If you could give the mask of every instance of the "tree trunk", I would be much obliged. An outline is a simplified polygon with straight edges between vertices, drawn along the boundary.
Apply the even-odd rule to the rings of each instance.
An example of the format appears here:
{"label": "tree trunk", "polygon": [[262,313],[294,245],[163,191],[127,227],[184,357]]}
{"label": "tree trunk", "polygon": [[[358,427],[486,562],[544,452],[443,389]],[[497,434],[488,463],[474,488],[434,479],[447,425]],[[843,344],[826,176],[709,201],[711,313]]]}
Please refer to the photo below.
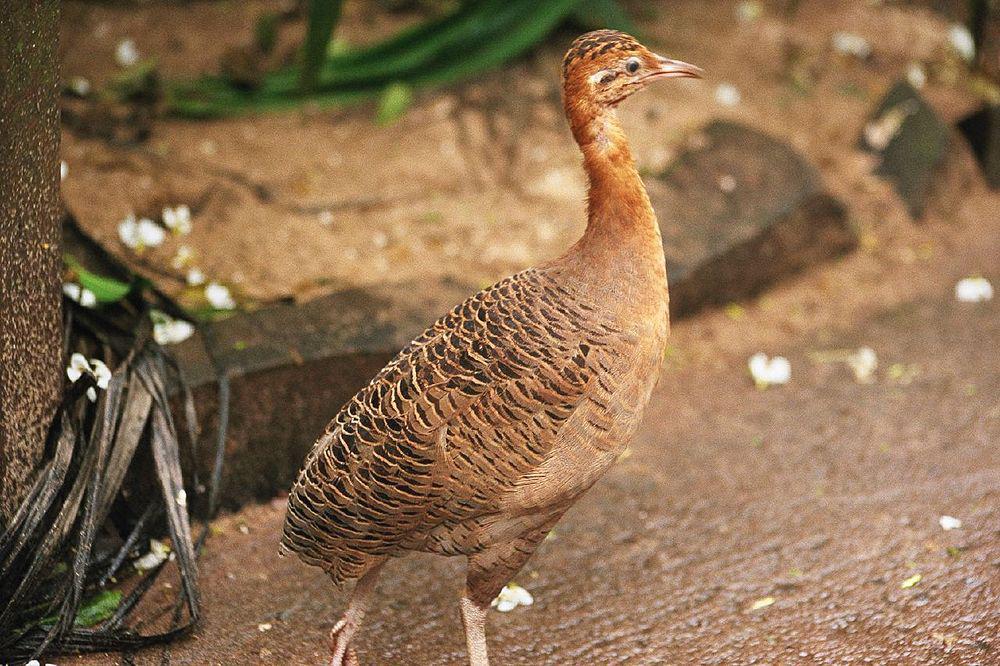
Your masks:
{"label": "tree trunk", "polygon": [[0,24],[0,526],[7,523],[23,498],[43,451],[45,436],[61,395],[63,366],[61,311],[61,243],[59,194],[59,133],[58,0],[4,0]]}

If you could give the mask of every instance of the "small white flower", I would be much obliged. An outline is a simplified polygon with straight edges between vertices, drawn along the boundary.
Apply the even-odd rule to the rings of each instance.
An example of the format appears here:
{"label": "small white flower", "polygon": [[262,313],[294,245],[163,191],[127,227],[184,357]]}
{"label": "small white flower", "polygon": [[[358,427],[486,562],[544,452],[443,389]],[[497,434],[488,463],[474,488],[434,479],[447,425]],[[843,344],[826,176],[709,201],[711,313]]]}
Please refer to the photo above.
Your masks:
{"label": "small white flower", "polygon": [[133,561],[133,567],[139,571],[144,571],[153,569],[169,558],[170,552],[170,547],[156,539],[150,539],[150,551],[146,554]]}
{"label": "small white flower", "polygon": [[186,235],[190,233],[192,229],[191,215],[189,207],[183,204],[174,208],[164,207],[162,214],[162,219],[165,226],[175,234],[180,235]]}
{"label": "small white flower", "polygon": [[91,90],[91,84],[87,78],[80,76],[74,76],[69,81],[69,88],[77,95],[81,97],[87,96]]}
{"label": "small white flower", "polygon": [[333,221],[333,214],[328,210],[324,210],[319,213],[317,217],[319,224],[328,227],[332,225]]}
{"label": "small white flower", "polygon": [[978,277],[961,279],[955,286],[955,297],[958,301],[973,303],[990,301],[993,297],[993,288],[991,283],[986,278]]}
{"label": "small white flower", "polygon": [[69,170],[68,164],[63,159],[60,163],[60,181],[63,181],[68,176]]}
{"label": "small white flower", "polygon": [[846,362],[854,374],[856,381],[860,383],[871,383],[874,378],[874,373],[878,366],[878,361],[876,352],[869,347],[861,347],[852,353],[846,358]]}
{"label": "small white flower", "polygon": [[63,283],[63,293],[72,300],[87,308],[91,308],[96,307],[97,303],[96,295],[90,290],[75,283]]}
{"label": "small white flower", "polygon": [[948,36],[951,44],[953,48],[965,61],[970,62],[975,58],[975,43],[972,34],[965,25],[958,23],[950,25]]}
{"label": "small white flower", "polygon": [[744,0],[737,5],[736,12],[737,19],[742,22],[751,22],[759,18],[763,15],[763,6],[759,1],[753,0]]}
{"label": "small white flower", "polygon": [[177,493],[176,498],[177,505],[183,508],[187,508],[187,497],[186,492],[182,487]]}
{"label": "small white flower", "polygon": [[191,268],[188,272],[186,278],[187,284],[190,286],[199,286],[205,283],[206,278],[203,272],[197,268]]}
{"label": "small white flower", "polygon": [[187,245],[180,245],[177,249],[175,256],[172,258],[171,263],[172,267],[176,269],[181,269],[192,263],[194,256],[193,250]]}
{"label": "small white flower", "polygon": [[927,77],[924,67],[919,62],[915,62],[908,65],[906,72],[907,81],[916,89],[921,89],[926,85]]}
{"label": "small white flower", "polygon": [[871,56],[872,52],[872,47],[869,41],[863,37],[855,33],[841,31],[834,34],[832,38],[832,43],[835,50],[841,54],[853,56],[859,59],[864,60]]}
{"label": "small white flower", "polygon": [[715,99],[718,104],[728,107],[734,107],[740,104],[742,99],[741,94],[736,86],[730,83],[719,83],[715,90]]}
{"label": "small white flower", "polygon": [[731,193],[736,190],[737,184],[736,179],[730,174],[725,174],[719,177],[718,182],[720,190],[725,193]]}
{"label": "small white flower", "polygon": [[748,367],[755,384],[760,388],[766,388],[770,385],[774,384],[778,385],[787,383],[790,379],[791,370],[790,363],[786,358],[779,356],[769,358],[765,353],[757,353],[748,360]]}
{"label": "small white flower", "polygon": [[216,282],[211,282],[205,288],[205,296],[209,303],[214,308],[218,310],[230,310],[235,309],[236,303],[227,287]]}
{"label": "small white flower", "polygon": [[126,247],[136,250],[141,251],[147,247],[156,247],[163,243],[166,238],[166,230],[148,218],[137,219],[131,214],[118,224],[119,238]]}
{"label": "small white flower", "polygon": [[534,600],[532,595],[525,589],[514,582],[510,582],[504,587],[496,598],[492,601],[491,606],[500,612],[508,612],[519,606],[528,606],[532,605]]}
{"label": "small white flower", "polygon": [[139,61],[139,52],[135,42],[131,39],[123,39],[117,46],[115,54],[115,58],[118,64],[123,67],[129,67],[135,64]]}
{"label": "small white flower", "polygon": [[[71,383],[75,383],[85,373],[94,376],[97,388],[104,389],[108,388],[112,373],[103,361],[96,359],[92,359],[88,362],[86,358],[80,353],[71,354],[70,362],[66,370],[67,376]],[[86,393],[91,402],[96,402],[97,396],[95,388],[91,386]]]}
{"label": "small white flower", "polygon": [[258,631],[262,633],[269,631],[273,628],[272,623],[259,623],[258,626]]}
{"label": "small white flower", "polygon": [[158,310],[151,310],[150,315],[153,322],[153,335],[154,339],[158,344],[163,345],[174,344],[182,342],[190,337],[194,332],[194,326],[188,321],[175,319],[164,313]]}
{"label": "small white flower", "polygon": [[943,530],[948,531],[962,528],[962,522],[960,519],[947,515],[942,515],[939,519],[939,524]]}

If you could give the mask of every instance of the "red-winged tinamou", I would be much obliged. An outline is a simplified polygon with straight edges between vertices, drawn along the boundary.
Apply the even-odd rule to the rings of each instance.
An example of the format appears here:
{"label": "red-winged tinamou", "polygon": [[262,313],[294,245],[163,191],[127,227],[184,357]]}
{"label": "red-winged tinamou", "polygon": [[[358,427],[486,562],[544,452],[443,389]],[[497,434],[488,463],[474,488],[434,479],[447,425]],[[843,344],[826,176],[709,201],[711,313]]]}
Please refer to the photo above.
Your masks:
{"label": "red-winged tinamou", "polygon": [[309,454],[289,496],[282,548],[325,570],[337,585],[357,579],[348,607],[332,634],[333,666],[358,663],[351,642],[372,599],[376,581],[385,560],[415,551],[468,557],[467,579],[460,603],[471,665],[488,664],[485,625],[488,606],[564,513],[618,458],[637,428],[657,377],[669,328],[667,283],[660,230],[616,113],[617,104],[659,78],[700,77],[700,68],[655,54],[624,33],[602,30],[581,35],[570,47],[563,64],[564,107],[589,180],[588,224],[582,237],[562,256],[503,280],[464,301],[408,345],[338,412]]}

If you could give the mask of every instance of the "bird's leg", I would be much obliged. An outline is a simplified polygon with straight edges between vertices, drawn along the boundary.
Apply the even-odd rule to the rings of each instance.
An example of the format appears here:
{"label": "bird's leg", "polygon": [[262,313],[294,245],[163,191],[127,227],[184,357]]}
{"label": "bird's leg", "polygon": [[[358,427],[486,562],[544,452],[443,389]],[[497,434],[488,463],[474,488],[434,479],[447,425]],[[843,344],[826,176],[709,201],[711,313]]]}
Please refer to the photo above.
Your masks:
{"label": "bird's leg", "polygon": [[357,582],[348,603],[348,607],[344,614],[331,631],[331,649],[333,656],[330,666],[358,666],[359,662],[351,643],[354,636],[359,628],[370,605],[384,560],[370,568]]}
{"label": "bird's leg", "polygon": [[536,547],[562,515],[561,511],[513,541],[495,545],[469,557],[466,585],[460,603],[465,631],[470,666],[489,666],[485,627],[488,610],[492,601],[532,555]]}

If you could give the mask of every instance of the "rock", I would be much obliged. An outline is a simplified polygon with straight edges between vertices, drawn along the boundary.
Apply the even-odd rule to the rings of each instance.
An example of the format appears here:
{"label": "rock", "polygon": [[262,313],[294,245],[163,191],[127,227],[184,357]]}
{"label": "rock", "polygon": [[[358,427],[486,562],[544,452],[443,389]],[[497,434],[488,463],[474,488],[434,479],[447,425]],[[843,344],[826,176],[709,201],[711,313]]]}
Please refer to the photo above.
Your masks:
{"label": "rock", "polygon": [[1000,188],[1000,105],[987,106],[968,116],[959,123],[959,128],[969,142],[990,187],[996,189]]}
{"label": "rock", "polygon": [[231,394],[221,493],[223,507],[234,508],[252,501],[262,501],[288,490],[308,450],[340,407],[369,380],[397,351],[441,315],[476,290],[470,286],[444,282],[434,284],[385,286],[353,289],[321,297],[303,304],[281,304],[202,326],[194,336],[183,343],[170,347],[193,391],[202,433],[195,461],[200,479],[208,480],[214,461],[219,409],[217,376],[221,373],[229,377]]}
{"label": "rock", "polygon": [[934,179],[949,147],[949,128],[908,82],[900,81],[891,88],[870,118],[862,133],[861,147],[881,157],[875,173],[892,182],[913,218],[918,219],[922,216],[932,189]]}
{"label": "rock", "polygon": [[856,246],[857,240],[842,204],[822,191],[818,172],[788,145],[749,127],[729,122],[713,121],[689,142],[691,146],[660,174],[648,179],[648,189],[662,229],[670,286],[672,316],[682,316],[707,305],[720,305],[756,294],[774,282],[815,263],[841,255]]}

